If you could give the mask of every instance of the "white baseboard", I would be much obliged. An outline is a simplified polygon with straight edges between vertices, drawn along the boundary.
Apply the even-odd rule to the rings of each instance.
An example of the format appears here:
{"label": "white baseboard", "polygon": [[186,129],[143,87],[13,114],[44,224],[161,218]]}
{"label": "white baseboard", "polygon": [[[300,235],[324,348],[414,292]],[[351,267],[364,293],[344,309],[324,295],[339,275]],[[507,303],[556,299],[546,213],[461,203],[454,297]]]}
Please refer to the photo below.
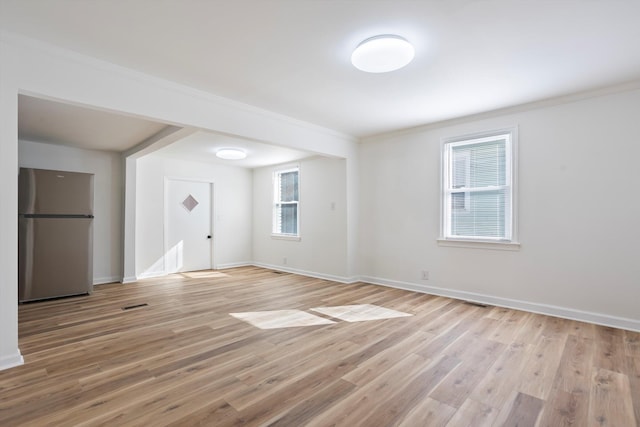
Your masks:
{"label": "white baseboard", "polygon": [[93,283],[94,286],[97,285],[120,282],[120,277],[113,276],[113,277],[94,278]]}
{"label": "white baseboard", "polygon": [[546,304],[536,303],[469,292],[442,288],[380,278],[364,276],[359,279],[364,282],[379,285],[430,294],[448,297],[456,299],[509,308],[574,320],[622,329],[640,332],[640,320],[625,318]]}
{"label": "white baseboard", "polygon": [[232,268],[243,267],[255,265],[251,262],[246,261],[248,262],[239,262],[220,264],[216,265],[215,268],[216,270],[220,270]]}
{"label": "white baseboard", "polygon": [[137,281],[137,277],[133,276],[122,277],[121,283],[125,284],[130,283],[136,282]]}
{"label": "white baseboard", "polygon": [[24,359],[18,348],[15,352],[16,353],[0,357],[0,370],[4,370],[25,364],[24,363]]}
{"label": "white baseboard", "polygon": [[352,278],[327,274],[320,273],[280,266],[263,263],[258,263],[254,262],[250,264],[257,267],[267,268],[273,270],[287,272],[297,274],[304,276],[322,279],[329,280],[341,283],[348,284],[354,283],[359,281],[359,278]]}
{"label": "white baseboard", "polygon": [[137,276],[136,280],[151,278],[166,276],[166,275],[170,274],[163,271],[153,271],[149,272],[146,272],[141,274]]}

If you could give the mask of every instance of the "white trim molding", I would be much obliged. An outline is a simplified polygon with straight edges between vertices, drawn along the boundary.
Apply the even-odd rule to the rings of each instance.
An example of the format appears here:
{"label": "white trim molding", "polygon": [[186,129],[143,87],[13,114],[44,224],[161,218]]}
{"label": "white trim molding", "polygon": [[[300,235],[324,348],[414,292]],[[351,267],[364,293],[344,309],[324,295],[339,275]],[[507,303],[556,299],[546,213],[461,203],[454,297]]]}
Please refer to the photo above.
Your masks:
{"label": "white trim molding", "polygon": [[251,262],[246,261],[244,262],[236,262],[220,264],[216,265],[214,269],[217,270],[221,270],[233,268],[242,267],[252,266],[255,265]]}
{"label": "white trim molding", "polygon": [[520,250],[520,243],[516,242],[481,241],[463,240],[437,238],[438,246],[449,247],[481,249],[516,251]]}
{"label": "white trim molding", "polygon": [[18,348],[15,353],[11,355],[3,356],[0,360],[0,371],[3,370],[19,366],[24,364],[24,359]]}
{"label": "white trim molding", "polygon": [[110,276],[112,277],[106,277],[94,278],[93,283],[94,286],[97,285],[107,284],[120,282],[120,278],[115,276]]}
{"label": "white trim molding", "polygon": [[161,270],[156,271],[144,272],[138,275],[133,281],[137,281],[138,280],[151,278],[160,277],[166,276],[173,273],[166,272],[165,270]]}
{"label": "white trim molding", "polygon": [[302,270],[274,265],[263,263],[257,263],[255,262],[250,265],[258,267],[279,271],[297,274],[299,275],[332,281],[345,284],[351,284],[359,282],[361,278],[355,277],[350,278],[342,276],[338,276],[327,274]]}
{"label": "white trim molding", "polygon": [[640,332],[640,320],[620,317],[599,313],[584,311],[565,307],[505,298],[470,292],[449,289],[381,278],[363,276],[360,280],[367,283],[441,296],[467,301],[508,308],[573,320],[599,325]]}

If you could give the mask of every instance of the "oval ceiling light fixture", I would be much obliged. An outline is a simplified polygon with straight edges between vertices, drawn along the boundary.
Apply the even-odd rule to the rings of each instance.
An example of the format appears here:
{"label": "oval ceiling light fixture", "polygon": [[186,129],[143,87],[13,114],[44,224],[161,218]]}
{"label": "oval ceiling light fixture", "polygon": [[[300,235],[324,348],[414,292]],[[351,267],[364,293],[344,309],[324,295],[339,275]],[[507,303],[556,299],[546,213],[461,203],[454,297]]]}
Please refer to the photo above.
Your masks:
{"label": "oval ceiling light fixture", "polygon": [[244,159],[248,156],[244,150],[237,148],[221,148],[216,151],[216,157],[227,160],[239,160]]}
{"label": "oval ceiling light fixture", "polygon": [[414,57],[415,53],[413,45],[403,38],[396,35],[379,35],[367,39],[359,44],[352,54],[351,59],[353,65],[359,70],[371,73],[381,73],[393,71],[402,68],[411,62]]}

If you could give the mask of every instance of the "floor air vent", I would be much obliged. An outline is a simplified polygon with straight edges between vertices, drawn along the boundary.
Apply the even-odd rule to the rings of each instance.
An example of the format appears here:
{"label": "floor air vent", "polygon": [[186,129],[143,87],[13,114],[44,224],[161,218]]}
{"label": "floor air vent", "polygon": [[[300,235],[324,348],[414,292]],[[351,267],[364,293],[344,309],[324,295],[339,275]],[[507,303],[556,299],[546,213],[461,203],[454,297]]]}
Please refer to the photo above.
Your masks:
{"label": "floor air vent", "polygon": [[143,307],[149,305],[146,303],[141,303],[143,304],[138,304],[122,307],[122,310],[128,310]]}

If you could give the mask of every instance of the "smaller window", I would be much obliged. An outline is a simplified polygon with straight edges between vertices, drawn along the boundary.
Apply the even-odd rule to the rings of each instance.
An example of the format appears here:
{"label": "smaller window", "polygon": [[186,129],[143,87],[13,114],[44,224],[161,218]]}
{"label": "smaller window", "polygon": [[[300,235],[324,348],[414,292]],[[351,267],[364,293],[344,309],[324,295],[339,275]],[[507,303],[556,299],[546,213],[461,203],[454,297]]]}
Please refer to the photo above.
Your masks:
{"label": "smaller window", "polygon": [[468,240],[498,242],[515,242],[515,160],[516,135],[515,128],[465,137],[451,138],[444,141],[442,152],[442,219],[441,240]]}
{"label": "smaller window", "polygon": [[299,168],[295,168],[274,172],[274,194],[273,223],[272,234],[277,235],[299,237]]}

